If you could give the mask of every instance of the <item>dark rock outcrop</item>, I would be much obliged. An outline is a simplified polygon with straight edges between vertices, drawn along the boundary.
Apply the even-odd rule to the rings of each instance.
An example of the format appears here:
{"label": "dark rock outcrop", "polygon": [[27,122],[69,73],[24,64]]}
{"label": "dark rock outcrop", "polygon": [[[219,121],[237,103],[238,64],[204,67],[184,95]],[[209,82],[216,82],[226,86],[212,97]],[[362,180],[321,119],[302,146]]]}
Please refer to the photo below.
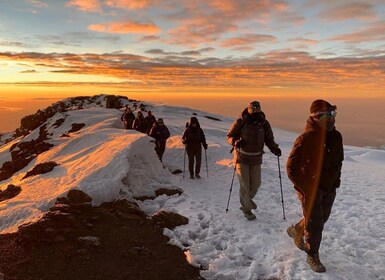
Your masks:
{"label": "dark rock outcrop", "polygon": [[22,179],[28,178],[28,177],[47,173],[53,170],[55,166],[59,165],[55,162],[51,161],[49,162],[41,163],[36,165],[32,170],[28,171],[24,177]]}
{"label": "dark rock outcrop", "polygon": [[0,202],[5,200],[10,199],[17,196],[21,191],[21,188],[17,186],[11,184],[9,185],[8,185],[6,189],[3,191],[0,190]]}

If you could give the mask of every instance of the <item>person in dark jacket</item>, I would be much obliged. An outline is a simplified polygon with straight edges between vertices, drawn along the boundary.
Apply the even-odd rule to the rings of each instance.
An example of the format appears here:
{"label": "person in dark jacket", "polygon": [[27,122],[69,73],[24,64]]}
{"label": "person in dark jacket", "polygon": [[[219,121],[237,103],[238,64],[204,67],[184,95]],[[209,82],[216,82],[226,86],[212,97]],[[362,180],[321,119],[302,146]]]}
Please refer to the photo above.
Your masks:
{"label": "person in dark jacket", "polygon": [[149,136],[153,137],[155,140],[155,150],[161,162],[162,162],[162,158],[165,151],[167,138],[168,139],[170,137],[170,133],[168,129],[164,124],[163,118],[159,118],[157,122],[154,123],[150,131]]}
{"label": "person in dark jacket", "polygon": [[147,134],[150,134],[150,131],[154,124],[155,122],[156,124],[156,119],[154,115],[153,115],[151,111],[149,111],[148,110],[147,115],[145,118],[148,124],[148,129]]}
{"label": "person in dark jacket", "polygon": [[263,150],[265,143],[271,152],[277,156],[281,156],[281,151],[278,145],[274,140],[273,132],[270,125],[261,109],[259,101],[252,101],[241,113],[240,117],[233,123],[227,134],[227,142],[234,147],[234,162],[238,177],[240,186],[239,194],[241,207],[240,209],[248,220],[253,220],[257,217],[250,210],[257,209],[257,205],[253,200],[261,184],[261,169]]}
{"label": "person in dark jacket", "polygon": [[131,109],[130,109],[127,105],[123,114],[122,113],[121,119],[123,123],[125,128],[128,129],[132,129],[133,123],[135,119],[135,117]]}
{"label": "person in dark jacket", "polygon": [[[203,130],[201,128],[198,119],[195,117],[191,117],[189,121],[182,137],[182,143],[185,144],[185,148],[188,156],[189,164],[190,179],[194,179],[194,178],[200,179],[201,178],[200,174],[202,146],[206,150],[208,147]],[[194,159],[195,161],[195,177],[194,176]]]}
{"label": "person in dark jacket", "polygon": [[312,102],[310,109],[310,117],[308,118],[305,130],[295,141],[286,166],[288,176],[293,183],[299,199],[302,205],[303,217],[298,223],[288,228],[287,232],[290,237],[292,237],[297,247],[307,253],[307,261],[313,271],[318,272],[325,272],[326,269],[319,259],[319,250],[321,242],[324,225],[328,220],[336,194],[336,190],[340,185],[341,170],[344,157],[343,148],[342,137],[335,127],[336,107],[324,100],[319,99]]}
{"label": "person in dark jacket", "polygon": [[148,125],[147,121],[143,116],[142,112],[140,111],[138,111],[137,116],[134,121],[133,124],[132,128],[143,133],[147,133]]}

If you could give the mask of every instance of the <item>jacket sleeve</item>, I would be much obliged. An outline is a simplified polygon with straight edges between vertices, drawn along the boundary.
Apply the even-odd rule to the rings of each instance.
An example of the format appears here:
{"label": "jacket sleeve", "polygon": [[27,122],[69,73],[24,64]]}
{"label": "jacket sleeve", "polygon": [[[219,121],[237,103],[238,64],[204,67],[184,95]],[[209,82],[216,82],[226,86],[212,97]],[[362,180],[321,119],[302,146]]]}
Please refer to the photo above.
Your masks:
{"label": "jacket sleeve", "polygon": [[241,135],[242,123],[242,119],[237,119],[232,125],[229,130],[227,134],[227,142],[231,145],[233,146],[236,140],[240,139]]}
{"label": "jacket sleeve", "polygon": [[294,188],[304,194],[305,178],[305,174],[303,174],[303,160],[307,158],[305,154],[305,150],[306,140],[304,136],[300,135],[295,141],[291,152],[288,158],[286,166],[287,171],[287,175],[294,185]]}
{"label": "jacket sleeve", "polygon": [[166,126],[165,129],[165,133],[164,138],[165,140],[169,138],[170,137],[170,133],[168,128]]}
{"label": "jacket sleeve", "polygon": [[188,142],[188,129],[185,129],[185,130],[182,137],[182,142],[183,144],[187,144]]}
{"label": "jacket sleeve", "polygon": [[135,118],[132,125],[132,128],[136,130],[138,127],[138,119]]}
{"label": "jacket sleeve", "polygon": [[156,132],[157,128],[158,127],[154,126],[150,129],[149,136],[155,138],[156,138]]}
{"label": "jacket sleeve", "polygon": [[202,129],[200,129],[201,143],[203,146],[203,147],[207,146],[205,135]]}
{"label": "jacket sleeve", "polygon": [[266,123],[264,125],[265,137],[264,141],[266,145],[270,150],[272,152],[273,152],[278,148],[278,144],[274,141],[274,137],[272,129],[270,124],[266,119]]}
{"label": "jacket sleeve", "polygon": [[337,159],[338,157],[338,172],[339,172],[337,182],[335,182],[335,185],[339,185],[335,187],[339,187],[341,175],[342,165],[342,163],[344,159],[343,143],[342,136],[338,131],[338,134],[337,139],[339,147],[338,152],[339,150],[338,154]]}

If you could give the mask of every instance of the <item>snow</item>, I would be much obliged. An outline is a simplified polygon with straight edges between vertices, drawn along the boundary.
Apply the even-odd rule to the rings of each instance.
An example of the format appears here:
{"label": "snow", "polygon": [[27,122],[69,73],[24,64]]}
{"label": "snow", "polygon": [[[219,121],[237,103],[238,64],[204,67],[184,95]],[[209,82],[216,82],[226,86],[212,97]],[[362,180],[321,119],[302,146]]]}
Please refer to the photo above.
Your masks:
{"label": "snow", "polygon": [[[162,164],[155,155],[153,139],[141,133],[122,129],[119,110],[88,106],[88,108],[58,113],[47,122],[48,133],[53,133],[48,141],[56,146],[40,155],[12,177],[0,182],[0,189],[4,190],[10,184],[22,187],[22,192],[14,198],[0,203],[0,233],[15,232],[21,224],[36,220],[53,205],[58,196],[64,196],[71,188],[79,188],[91,196],[95,205],[118,198],[133,200],[137,196],[154,195],[154,191],[161,187],[182,189],[184,194],[169,197],[162,195],[153,200],[136,201],[144,212],[150,216],[161,210],[173,211],[187,217],[190,223],[172,230],[164,229],[164,234],[170,238],[170,243],[182,249],[191,265],[204,269],[200,274],[207,279],[334,279],[385,279],[385,195],[384,191],[385,171],[385,150],[345,146],[345,160],[343,165],[341,186],[338,190],[331,216],[325,227],[319,256],[328,270],[322,274],[316,274],[307,266],[305,253],[297,249],[286,233],[286,228],[301,219],[301,208],[285,170],[286,161],[296,135],[290,132],[273,128],[276,140],[282,149],[280,162],[286,219],[283,218],[277,156],[273,156],[266,148],[262,166],[262,185],[255,199],[259,209],[255,211],[257,220],[247,221],[239,209],[239,182],[235,176],[228,214],[226,210],[233,170],[232,155],[225,136],[233,120],[226,117],[181,107],[173,107],[153,103],[148,106],[156,117],[162,117],[172,135],[168,141]],[[207,151],[207,169],[204,153],[202,157],[201,180],[183,179],[183,174],[173,175],[169,172],[188,165],[184,157],[184,149],[181,138],[186,122],[195,113],[205,133],[209,147]],[[58,165],[51,172],[22,180],[23,176],[37,164],[54,160]],[[0,146],[0,164],[10,159],[9,147],[21,139]],[[86,123],[85,127],[67,137],[59,137],[70,130],[73,123]],[[56,129],[53,125],[59,118],[65,118],[65,122]],[[37,139],[36,130],[22,141]],[[204,116],[216,117],[218,121]]]}

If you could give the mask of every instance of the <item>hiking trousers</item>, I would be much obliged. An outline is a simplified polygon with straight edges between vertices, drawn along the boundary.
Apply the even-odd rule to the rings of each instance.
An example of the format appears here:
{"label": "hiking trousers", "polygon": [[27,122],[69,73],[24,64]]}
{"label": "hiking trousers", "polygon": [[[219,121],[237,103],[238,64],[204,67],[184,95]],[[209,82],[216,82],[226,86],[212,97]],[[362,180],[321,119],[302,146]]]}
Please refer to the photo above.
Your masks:
{"label": "hiking trousers", "polygon": [[237,163],[236,170],[238,177],[240,186],[239,191],[240,201],[242,208],[243,206],[243,211],[251,211],[252,207],[252,200],[256,195],[261,184],[261,165],[250,165],[242,163]]}
{"label": "hiking trousers", "polygon": [[198,149],[188,149],[186,150],[187,152],[189,163],[189,170],[190,176],[193,176],[194,174],[194,159],[195,161],[195,175],[199,175],[201,167],[201,156],[202,152],[201,151],[202,149],[200,148]]}
{"label": "hiking trousers", "polygon": [[[330,217],[331,211],[335,198],[336,194],[335,190],[328,192],[318,189],[310,217],[307,222],[303,217],[295,226],[296,231],[304,237],[305,241],[305,251],[309,254],[314,254],[319,252],[322,236],[324,225]],[[304,197],[300,192],[297,192],[297,195],[302,204],[303,213],[305,218]]]}

